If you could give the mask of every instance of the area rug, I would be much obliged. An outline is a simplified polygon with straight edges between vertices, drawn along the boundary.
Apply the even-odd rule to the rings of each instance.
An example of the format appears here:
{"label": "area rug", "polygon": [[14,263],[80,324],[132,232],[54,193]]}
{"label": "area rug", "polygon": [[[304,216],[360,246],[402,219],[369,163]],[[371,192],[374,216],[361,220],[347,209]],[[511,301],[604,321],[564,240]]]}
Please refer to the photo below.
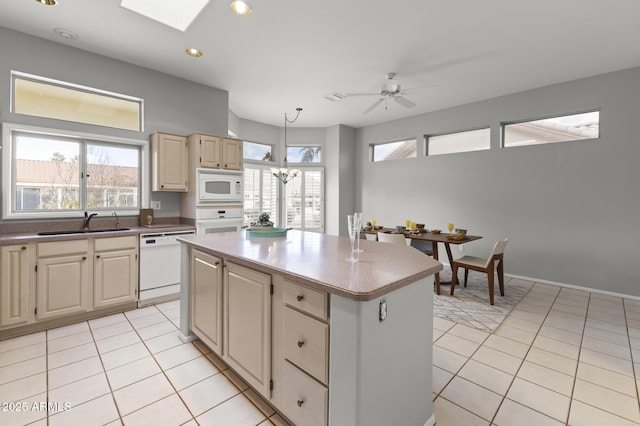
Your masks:
{"label": "area rug", "polygon": [[[490,305],[487,280],[486,274],[481,274],[470,271],[466,289],[462,284],[457,285],[453,296],[450,295],[450,285],[441,286],[441,296],[434,293],[433,306],[433,316],[484,331],[493,332],[511,311],[529,291],[534,283],[529,281],[505,277],[505,297],[500,296],[497,278],[494,286],[494,306]],[[441,273],[441,280],[449,281],[452,273],[447,265]],[[464,273],[459,270],[459,280],[463,281]]]}

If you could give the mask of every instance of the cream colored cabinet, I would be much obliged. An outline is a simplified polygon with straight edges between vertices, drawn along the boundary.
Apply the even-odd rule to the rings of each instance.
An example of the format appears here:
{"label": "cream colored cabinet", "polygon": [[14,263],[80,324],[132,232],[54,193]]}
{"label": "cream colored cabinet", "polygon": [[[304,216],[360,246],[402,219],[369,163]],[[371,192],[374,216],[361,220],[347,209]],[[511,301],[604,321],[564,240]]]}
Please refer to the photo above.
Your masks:
{"label": "cream colored cabinet", "polygon": [[94,240],[93,307],[99,308],[136,301],[137,297],[138,277],[138,238],[134,236],[125,236],[121,237],[103,238]]}
{"label": "cream colored cabinet", "polygon": [[243,141],[235,139],[223,138],[221,147],[222,157],[222,168],[232,170],[242,170],[243,166]]}
{"label": "cream colored cabinet", "polygon": [[25,324],[29,321],[33,308],[30,309],[29,271],[33,268],[29,266],[28,245],[16,245],[14,246],[3,246],[0,251],[1,263],[0,269],[1,273],[0,280],[0,327],[7,327]]}
{"label": "cream colored cabinet", "polygon": [[189,136],[188,140],[189,142],[190,167],[201,168],[213,168],[233,170],[242,170],[243,164],[243,141],[241,140],[199,133],[196,133]]}
{"label": "cream colored cabinet", "polygon": [[152,175],[152,191],[186,192],[188,188],[187,171],[187,138],[183,136],[157,132],[152,134],[151,139]]}
{"label": "cream colored cabinet", "polygon": [[191,254],[190,277],[190,317],[191,329],[215,354],[222,355],[222,289],[223,285],[222,260],[218,258],[194,249]]}
{"label": "cream colored cabinet", "polygon": [[224,341],[223,359],[252,386],[263,395],[269,398],[270,392],[271,370],[271,276],[233,263],[226,263],[224,270],[224,304],[223,311]]}
{"label": "cream colored cabinet", "polygon": [[41,243],[37,244],[36,280],[37,284],[37,304],[36,319],[41,320],[59,317],[67,315],[86,312],[90,310],[89,283],[89,262],[88,258],[89,240],[84,240],[65,241]]}

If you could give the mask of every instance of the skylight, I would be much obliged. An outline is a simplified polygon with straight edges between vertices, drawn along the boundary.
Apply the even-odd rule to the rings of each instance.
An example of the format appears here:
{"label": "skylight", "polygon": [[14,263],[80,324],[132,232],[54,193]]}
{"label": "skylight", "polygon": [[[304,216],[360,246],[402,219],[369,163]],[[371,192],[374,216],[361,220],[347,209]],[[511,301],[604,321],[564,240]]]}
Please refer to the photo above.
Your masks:
{"label": "skylight", "polygon": [[186,1],[164,0],[121,0],[122,7],[163,24],[173,28],[184,32],[203,9],[208,4],[209,0],[192,0]]}

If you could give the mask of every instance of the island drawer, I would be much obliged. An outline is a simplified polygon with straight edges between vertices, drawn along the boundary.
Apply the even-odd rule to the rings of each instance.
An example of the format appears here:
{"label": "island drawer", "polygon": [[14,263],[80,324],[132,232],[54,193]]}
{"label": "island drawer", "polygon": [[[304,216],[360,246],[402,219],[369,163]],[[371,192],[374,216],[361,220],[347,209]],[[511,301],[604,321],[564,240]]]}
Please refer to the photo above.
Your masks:
{"label": "island drawer", "polygon": [[325,320],[328,318],[328,294],[320,291],[315,290],[299,285],[288,280],[284,280],[283,298],[285,303],[309,314]]}
{"label": "island drawer", "polygon": [[328,380],[328,353],[329,325],[297,311],[287,306],[284,312],[284,354],[285,358],[320,381],[326,384]]}
{"label": "island drawer", "polygon": [[295,424],[308,426],[327,425],[328,389],[320,384],[293,365],[285,361],[283,368],[283,411]]}

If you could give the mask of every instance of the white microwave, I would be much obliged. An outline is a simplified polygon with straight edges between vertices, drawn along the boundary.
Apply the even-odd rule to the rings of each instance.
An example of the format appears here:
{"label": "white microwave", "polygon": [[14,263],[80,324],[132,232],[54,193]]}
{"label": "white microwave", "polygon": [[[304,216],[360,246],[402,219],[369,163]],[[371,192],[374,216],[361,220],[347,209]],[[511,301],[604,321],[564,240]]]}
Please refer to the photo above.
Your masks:
{"label": "white microwave", "polygon": [[243,171],[229,171],[206,169],[198,168],[196,171],[196,187],[197,205],[227,204],[242,204],[244,192],[243,189]]}

